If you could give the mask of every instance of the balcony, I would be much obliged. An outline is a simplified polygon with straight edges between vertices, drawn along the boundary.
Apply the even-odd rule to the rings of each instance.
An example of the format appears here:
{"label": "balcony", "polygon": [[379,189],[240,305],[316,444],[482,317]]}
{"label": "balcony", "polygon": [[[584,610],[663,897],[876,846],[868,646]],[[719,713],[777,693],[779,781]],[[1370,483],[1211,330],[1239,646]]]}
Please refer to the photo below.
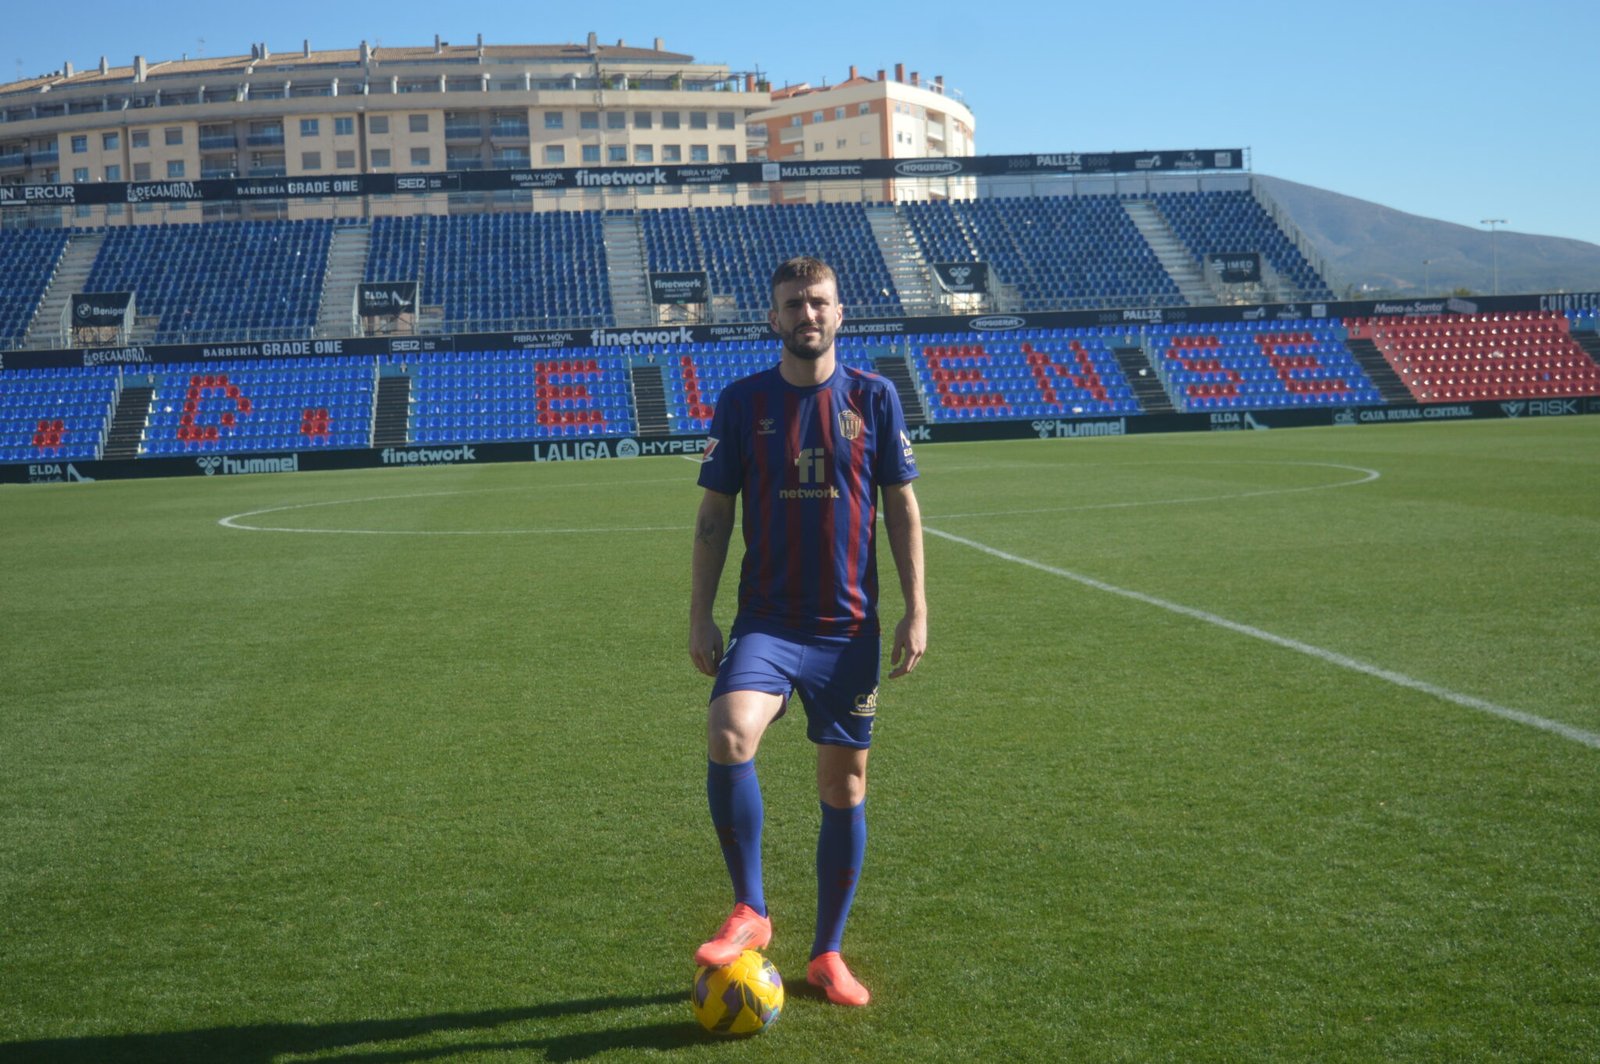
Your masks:
{"label": "balcony", "polygon": [[247,135],[247,145],[251,147],[262,147],[283,146],[285,142],[284,131],[280,128],[275,130],[253,131]]}
{"label": "balcony", "polygon": [[478,123],[447,123],[445,127],[445,138],[447,142],[454,141],[480,141],[483,136],[483,126]]}
{"label": "balcony", "polygon": [[491,137],[497,139],[527,139],[530,135],[530,129],[526,121],[519,122],[506,120],[496,120],[491,127]]}
{"label": "balcony", "polygon": [[[199,140],[199,146],[201,150],[234,150],[237,146],[237,137],[233,132],[226,134],[202,134]],[[283,143],[281,134],[278,143]]]}
{"label": "balcony", "polygon": [[247,176],[255,178],[278,178],[287,176],[286,166],[281,164],[252,166]]}
{"label": "balcony", "polygon": [[451,154],[447,156],[446,168],[451,171],[480,170],[484,169],[483,158],[479,155],[459,155]]}

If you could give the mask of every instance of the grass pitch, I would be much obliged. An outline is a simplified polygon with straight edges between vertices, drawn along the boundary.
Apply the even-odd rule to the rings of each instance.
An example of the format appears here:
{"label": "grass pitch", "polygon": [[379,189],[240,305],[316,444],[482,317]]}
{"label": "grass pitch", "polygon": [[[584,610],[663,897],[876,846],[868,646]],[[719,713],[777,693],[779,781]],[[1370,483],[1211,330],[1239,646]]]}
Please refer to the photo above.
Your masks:
{"label": "grass pitch", "polygon": [[784,1060],[1594,1061],[1600,1053],[1600,638],[1600,418],[922,447],[933,645],[918,672],[884,687],[869,802],[871,843],[845,951],[877,998],[869,1010],[840,1011],[803,992],[817,815],[810,753],[797,718],[779,722],[761,751],[774,960],[791,983],[784,1019],[759,1039],[731,1046],[702,1035],[687,1009],[691,950],[725,915],[728,887],[703,806],[703,680],[684,653],[694,465],[673,459],[41,486],[0,490],[0,655],[0,1061]]}

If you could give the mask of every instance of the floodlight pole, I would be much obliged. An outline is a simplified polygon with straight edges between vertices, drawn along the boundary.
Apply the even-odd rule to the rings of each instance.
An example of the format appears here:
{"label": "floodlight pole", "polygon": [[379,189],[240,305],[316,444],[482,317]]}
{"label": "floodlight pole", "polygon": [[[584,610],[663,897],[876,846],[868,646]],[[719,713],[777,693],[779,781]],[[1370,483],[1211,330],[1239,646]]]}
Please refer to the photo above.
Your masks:
{"label": "floodlight pole", "polygon": [[1497,245],[1497,227],[1506,224],[1506,219],[1483,219],[1480,223],[1490,227],[1491,237],[1491,251],[1493,267],[1493,294],[1499,296]]}

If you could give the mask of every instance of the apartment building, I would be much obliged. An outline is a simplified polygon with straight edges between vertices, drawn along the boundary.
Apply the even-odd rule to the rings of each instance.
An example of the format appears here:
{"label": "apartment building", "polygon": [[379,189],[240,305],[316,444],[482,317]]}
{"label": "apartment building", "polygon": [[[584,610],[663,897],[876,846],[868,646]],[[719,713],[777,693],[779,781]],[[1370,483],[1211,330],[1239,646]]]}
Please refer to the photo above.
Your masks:
{"label": "apartment building", "polygon": [[[875,78],[865,77],[852,65],[845,80],[832,86],[793,85],[771,91],[771,106],[752,117],[751,158],[777,162],[975,156],[975,116],[954,90],[947,87],[941,75],[927,81],[915,70],[908,75],[902,62],[892,72],[880,68]],[[970,178],[920,178],[869,183],[864,186],[836,183],[821,187],[821,198],[885,200],[942,198],[971,195]],[[815,189],[787,185],[770,187],[773,202],[817,197]]]}
{"label": "apartment building", "polygon": [[[137,56],[129,66],[72,67],[0,86],[0,184],[40,184],[254,177],[336,177],[355,174],[747,162],[747,124],[772,101],[755,76],[666,49],[658,37],[650,47],[601,43],[591,34],[584,44],[456,45],[436,38],[432,46],[312,50],[309,40],[287,55],[258,42],[246,56],[149,61]],[[219,204],[125,204],[8,209],[7,220],[52,225],[51,210],[73,225],[179,222],[238,216],[339,217],[513,209],[593,209],[620,205],[673,206],[747,203],[750,191],[729,185],[684,190],[608,188],[444,194]]]}

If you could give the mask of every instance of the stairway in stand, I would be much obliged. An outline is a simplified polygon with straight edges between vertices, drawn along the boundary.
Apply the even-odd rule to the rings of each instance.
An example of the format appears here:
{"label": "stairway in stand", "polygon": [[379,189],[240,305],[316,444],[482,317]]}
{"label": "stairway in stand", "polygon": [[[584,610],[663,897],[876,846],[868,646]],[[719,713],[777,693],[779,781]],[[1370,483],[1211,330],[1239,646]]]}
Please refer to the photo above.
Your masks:
{"label": "stairway in stand", "polygon": [[630,369],[630,378],[638,421],[639,436],[644,437],[669,435],[670,425],[667,412],[666,393],[662,367],[657,365],[640,365]]}
{"label": "stairway in stand", "polygon": [[648,270],[639,220],[630,212],[617,211],[606,214],[602,222],[613,320],[617,326],[654,324],[655,309],[649,293],[647,277]]}
{"label": "stairway in stand", "polygon": [[1137,347],[1116,347],[1113,353],[1143,411],[1147,413],[1165,413],[1174,411],[1174,406],[1158,375],[1154,371],[1143,348]]}
{"label": "stairway in stand", "polygon": [[407,445],[411,380],[409,376],[394,374],[379,377],[374,406],[374,418],[372,434],[372,446],[377,447]]}
{"label": "stairway in stand", "polygon": [[919,426],[927,424],[929,419],[922,397],[916,389],[914,379],[905,356],[887,356],[874,359],[874,371],[893,383],[899,396],[907,426]]}
{"label": "stairway in stand", "polygon": [[71,237],[60,259],[20,346],[25,349],[49,349],[66,347],[68,341],[63,332],[62,320],[71,295],[83,292],[94,261],[104,239],[104,232],[84,231]]}
{"label": "stairway in stand", "polygon": [[1351,354],[1378,390],[1383,402],[1387,404],[1415,402],[1415,398],[1371,339],[1352,339],[1346,342]]}
{"label": "stairway in stand", "polygon": [[153,387],[147,384],[124,386],[118,396],[102,454],[105,460],[138,458],[154,392]]}
{"label": "stairway in stand", "polygon": [[317,337],[352,337],[359,333],[355,305],[356,289],[363,279],[370,242],[370,226],[365,224],[336,226],[330,243],[315,333]]}

